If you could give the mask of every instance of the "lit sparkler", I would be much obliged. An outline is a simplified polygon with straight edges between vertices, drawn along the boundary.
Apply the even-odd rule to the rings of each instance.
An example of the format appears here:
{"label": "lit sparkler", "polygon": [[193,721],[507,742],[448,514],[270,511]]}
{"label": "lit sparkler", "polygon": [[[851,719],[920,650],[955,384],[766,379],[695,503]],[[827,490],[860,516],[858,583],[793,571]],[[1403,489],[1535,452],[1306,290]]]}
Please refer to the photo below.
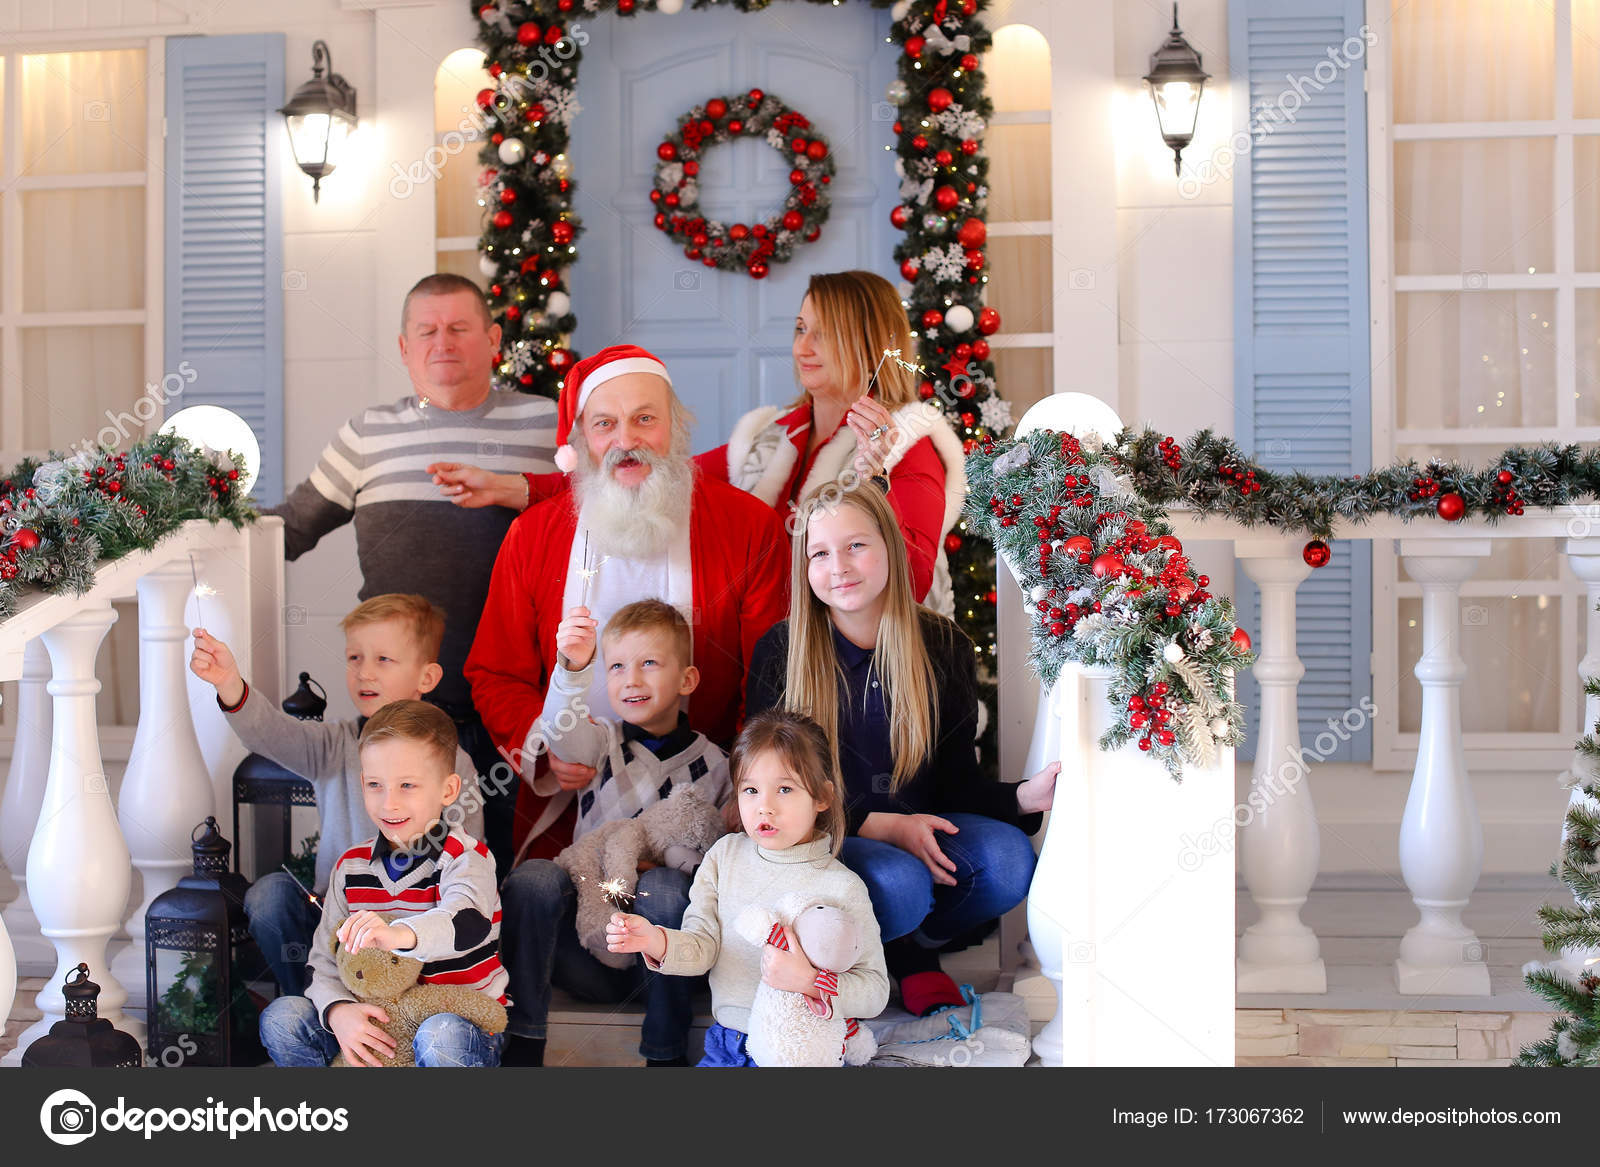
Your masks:
{"label": "lit sparkler", "polygon": [[280,864],[282,869],[295,883],[306,896],[312,905],[316,906],[320,909],[322,905],[317,897],[308,889],[305,886],[285,864]]}

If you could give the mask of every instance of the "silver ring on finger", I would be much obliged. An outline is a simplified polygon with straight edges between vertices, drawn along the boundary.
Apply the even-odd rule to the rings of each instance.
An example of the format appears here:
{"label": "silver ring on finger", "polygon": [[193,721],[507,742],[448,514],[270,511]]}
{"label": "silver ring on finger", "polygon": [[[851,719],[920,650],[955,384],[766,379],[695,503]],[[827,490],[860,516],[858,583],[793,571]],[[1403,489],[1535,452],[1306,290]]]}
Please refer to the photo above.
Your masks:
{"label": "silver ring on finger", "polygon": [[887,433],[889,426],[880,424],[869,434],[869,441],[876,441]]}

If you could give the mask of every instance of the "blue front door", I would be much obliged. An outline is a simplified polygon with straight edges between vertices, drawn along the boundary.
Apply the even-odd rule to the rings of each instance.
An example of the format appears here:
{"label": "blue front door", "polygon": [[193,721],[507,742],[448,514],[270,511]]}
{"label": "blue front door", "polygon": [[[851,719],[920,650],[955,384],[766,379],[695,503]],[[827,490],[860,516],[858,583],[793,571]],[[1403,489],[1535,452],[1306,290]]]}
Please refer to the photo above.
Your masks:
{"label": "blue front door", "polygon": [[[573,343],[583,354],[620,341],[642,345],[666,361],[680,396],[697,416],[693,447],[697,451],[723,443],[737,417],[756,405],[784,403],[796,395],[789,356],[794,317],[811,273],[861,267],[898,280],[891,253],[898,233],[888,222],[899,189],[891,154],[893,112],[883,97],[896,66],[888,13],[856,1],[835,7],[786,2],[757,13],[683,11],[672,16],[653,11],[626,20],[608,15],[582,21],[589,38],[579,72],[571,154],[578,212],[586,226],[569,285],[579,323]],[[772,266],[766,280],[704,267],[652,224],[656,206],[649,201],[659,144],[691,106],[758,87],[805,115],[832,149],[837,171],[829,187],[832,209],[819,241],[798,246],[790,262]],[[700,214],[726,222],[760,223],[778,210],[789,189],[787,160],[764,142],[748,139],[706,149],[700,171]]]}

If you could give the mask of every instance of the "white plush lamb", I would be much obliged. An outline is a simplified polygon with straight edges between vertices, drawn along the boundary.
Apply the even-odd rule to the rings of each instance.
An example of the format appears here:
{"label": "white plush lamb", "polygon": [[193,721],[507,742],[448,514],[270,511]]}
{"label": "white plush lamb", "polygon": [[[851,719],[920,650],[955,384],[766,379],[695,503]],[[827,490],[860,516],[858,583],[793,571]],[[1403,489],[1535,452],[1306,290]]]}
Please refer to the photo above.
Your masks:
{"label": "white plush lamb", "polygon": [[[763,982],[758,988],[749,1017],[746,1050],[759,1067],[803,1067],[865,1064],[877,1050],[871,1031],[804,994],[775,989]],[[739,915],[734,929],[738,936],[759,947],[767,943],[776,924],[783,924],[813,966],[839,974],[851,969],[861,957],[865,944],[860,925],[840,908],[809,899],[804,893],[789,893],[770,908],[750,907]]]}

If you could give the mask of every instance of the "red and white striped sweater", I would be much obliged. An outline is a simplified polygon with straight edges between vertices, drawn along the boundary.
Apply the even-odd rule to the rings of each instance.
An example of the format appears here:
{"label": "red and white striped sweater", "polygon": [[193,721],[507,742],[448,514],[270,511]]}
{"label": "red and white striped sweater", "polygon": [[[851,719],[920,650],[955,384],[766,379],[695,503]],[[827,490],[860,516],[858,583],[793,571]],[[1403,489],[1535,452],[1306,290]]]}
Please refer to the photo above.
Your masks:
{"label": "red and white striped sweater", "polygon": [[389,914],[416,933],[417,945],[402,954],[425,962],[419,980],[424,983],[462,985],[508,1005],[508,977],[499,957],[501,911],[493,860],[485,844],[454,830],[439,843],[413,853],[411,864],[395,880],[384,865],[397,851],[382,834],[346,851],[336,862],[308,961],[312,974],[307,993],[326,1027],[328,1010],[337,1003],[357,1000],[341,981],[334,954],[337,931],[351,913],[366,910]]}

